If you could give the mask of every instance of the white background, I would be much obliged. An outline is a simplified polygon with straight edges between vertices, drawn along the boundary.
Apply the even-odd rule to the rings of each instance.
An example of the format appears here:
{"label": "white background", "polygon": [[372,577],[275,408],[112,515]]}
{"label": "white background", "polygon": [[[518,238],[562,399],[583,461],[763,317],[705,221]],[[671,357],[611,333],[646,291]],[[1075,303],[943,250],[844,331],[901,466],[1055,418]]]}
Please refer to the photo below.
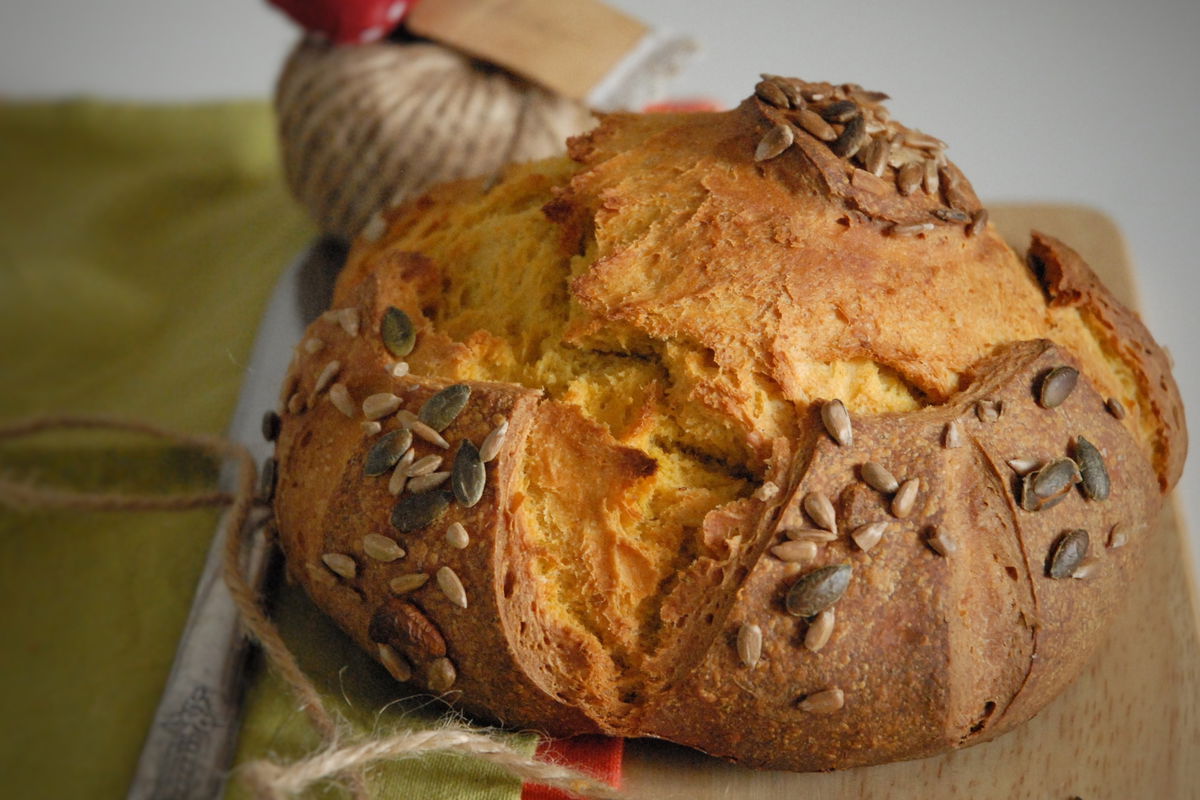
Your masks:
{"label": "white background", "polygon": [[[1110,214],[1126,234],[1137,266],[1145,319],[1159,340],[1171,349],[1194,427],[1200,430],[1200,309],[1199,216],[1195,204],[1200,172],[1200,8],[1198,0],[1007,0],[985,3],[962,0],[912,0],[884,3],[706,0],[609,0],[655,26],[690,34],[704,49],[672,86],[673,96],[706,96],[730,106],[747,94],[761,71],[823,80],[852,81],[891,93],[893,114],[952,143],[950,153],[985,200],[1087,203]],[[0,0],[0,95],[28,97],[77,95],[180,101],[215,98],[267,96],[295,29],[261,0]],[[1190,521],[1200,520],[1200,450],[1176,492]],[[1200,533],[1191,529],[1192,551],[1200,553]]]}

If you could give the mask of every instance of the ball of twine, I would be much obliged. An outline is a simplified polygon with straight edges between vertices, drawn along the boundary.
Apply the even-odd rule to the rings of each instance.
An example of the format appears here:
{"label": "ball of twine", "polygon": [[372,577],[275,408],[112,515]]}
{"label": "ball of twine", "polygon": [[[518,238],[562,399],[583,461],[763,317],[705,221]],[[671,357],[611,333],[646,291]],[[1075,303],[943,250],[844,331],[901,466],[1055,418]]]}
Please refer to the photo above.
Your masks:
{"label": "ball of twine", "polygon": [[543,158],[562,151],[564,139],[593,125],[587,107],[432,42],[382,43],[343,48],[305,39],[291,52],[279,80],[275,99],[285,176],[291,190],[324,232],[348,239],[355,237],[376,212],[415,196],[436,183],[459,178],[479,176],[494,177],[510,162]]}

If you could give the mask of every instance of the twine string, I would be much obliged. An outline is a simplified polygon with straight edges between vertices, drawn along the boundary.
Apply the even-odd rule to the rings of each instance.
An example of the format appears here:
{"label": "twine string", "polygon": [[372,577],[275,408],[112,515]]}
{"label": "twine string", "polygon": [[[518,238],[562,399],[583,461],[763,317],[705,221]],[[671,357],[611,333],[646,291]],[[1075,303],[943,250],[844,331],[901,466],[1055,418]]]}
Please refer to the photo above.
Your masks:
{"label": "twine string", "polygon": [[524,755],[487,732],[456,723],[432,730],[409,731],[382,737],[346,738],[312,681],[306,675],[264,609],[257,591],[247,582],[241,567],[241,553],[254,527],[246,523],[254,505],[257,467],[247,447],[233,440],[205,434],[181,433],[150,423],[105,415],[40,415],[0,425],[0,442],[47,432],[69,430],[103,430],[128,432],[162,440],[237,463],[233,494],[216,491],[152,495],[111,492],[81,492],[0,475],[0,504],[11,508],[101,511],[189,510],[205,507],[230,507],[222,523],[226,542],[222,574],[249,635],[259,644],[272,667],[282,677],[325,743],[321,751],[293,763],[278,763],[264,758],[239,767],[235,773],[259,800],[285,800],[318,783],[345,775],[354,798],[368,798],[364,769],[381,761],[416,758],[431,753],[454,753],[487,761],[513,777],[556,788],[571,796],[601,800],[621,800],[627,796],[585,773]]}

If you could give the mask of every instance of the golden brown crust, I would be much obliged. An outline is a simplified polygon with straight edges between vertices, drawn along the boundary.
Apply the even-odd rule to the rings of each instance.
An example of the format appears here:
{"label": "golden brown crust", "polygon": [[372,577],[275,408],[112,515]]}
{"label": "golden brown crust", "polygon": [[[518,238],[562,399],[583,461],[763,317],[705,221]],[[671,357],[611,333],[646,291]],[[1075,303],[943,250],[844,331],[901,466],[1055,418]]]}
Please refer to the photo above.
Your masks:
{"label": "golden brown crust", "polygon": [[[1115,302],[1075,254],[1047,236],[1034,236],[1035,277],[985,224],[971,187],[926,136],[912,134],[915,155],[940,168],[934,189],[904,192],[855,177],[871,160],[842,158],[796,123],[790,147],[756,161],[760,141],[799,112],[753,98],[725,115],[608,115],[597,130],[570,143],[574,160],[515,175],[491,192],[472,182],[451,185],[395,212],[385,240],[356,247],[334,293],[338,313],[314,323],[285,389],[276,510],[290,570],[325,611],[378,658],[404,658],[418,687],[441,692],[478,715],[559,735],[586,732],[665,737],[748,764],[793,769],[831,769],[925,755],[991,738],[1035,714],[1086,664],[1137,563],[1161,498],[1182,463],[1182,411],[1162,355],[1134,316]],[[405,426],[431,395],[455,382],[471,388],[466,405],[444,430],[445,451],[417,435],[413,458],[442,453],[451,465],[467,439],[477,447],[504,421],[507,431],[475,506],[448,497],[442,515],[425,525],[388,523],[396,504],[387,475],[364,476],[363,461],[381,435]],[[829,622],[789,614],[787,595],[802,577],[841,563],[852,567],[826,642],[809,629]],[[389,306],[404,310],[417,332],[411,374],[395,377],[380,327]],[[872,110],[877,98],[859,88],[794,82],[788,90],[820,109],[840,96]],[[1088,482],[1041,499],[1042,468],[1066,458],[1089,464]],[[374,393],[393,393],[401,408],[367,431],[357,404],[343,414],[344,390],[358,404]],[[911,506],[863,480],[863,464],[874,461],[917,489]],[[1059,405],[1042,400],[1042,385],[1054,367],[1078,370],[1078,382]],[[853,436],[836,442],[821,412],[830,397],[844,398]],[[1080,528],[1091,538],[1087,562],[1055,554],[1064,535]],[[368,533],[392,538],[406,553],[387,562],[365,552]],[[878,110],[862,111],[883,134],[903,143],[908,134]],[[1105,405],[1115,395],[1146,407],[1122,423]],[[811,507],[814,493],[830,499],[837,531]],[[878,543],[859,535],[871,523],[886,523]],[[428,577],[418,588],[392,583],[414,572]],[[1110,482],[1101,494],[1091,442]]]}

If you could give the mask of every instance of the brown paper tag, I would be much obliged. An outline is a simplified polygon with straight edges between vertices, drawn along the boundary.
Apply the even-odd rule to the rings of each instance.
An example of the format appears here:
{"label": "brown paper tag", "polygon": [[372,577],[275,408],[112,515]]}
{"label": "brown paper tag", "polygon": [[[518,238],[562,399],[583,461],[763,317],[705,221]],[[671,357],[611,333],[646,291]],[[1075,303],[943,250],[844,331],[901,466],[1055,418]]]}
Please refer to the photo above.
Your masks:
{"label": "brown paper tag", "polygon": [[446,44],[471,55],[496,64],[570,98],[582,101],[638,44],[649,30],[643,23],[596,0],[418,0],[404,22],[412,33]]}

